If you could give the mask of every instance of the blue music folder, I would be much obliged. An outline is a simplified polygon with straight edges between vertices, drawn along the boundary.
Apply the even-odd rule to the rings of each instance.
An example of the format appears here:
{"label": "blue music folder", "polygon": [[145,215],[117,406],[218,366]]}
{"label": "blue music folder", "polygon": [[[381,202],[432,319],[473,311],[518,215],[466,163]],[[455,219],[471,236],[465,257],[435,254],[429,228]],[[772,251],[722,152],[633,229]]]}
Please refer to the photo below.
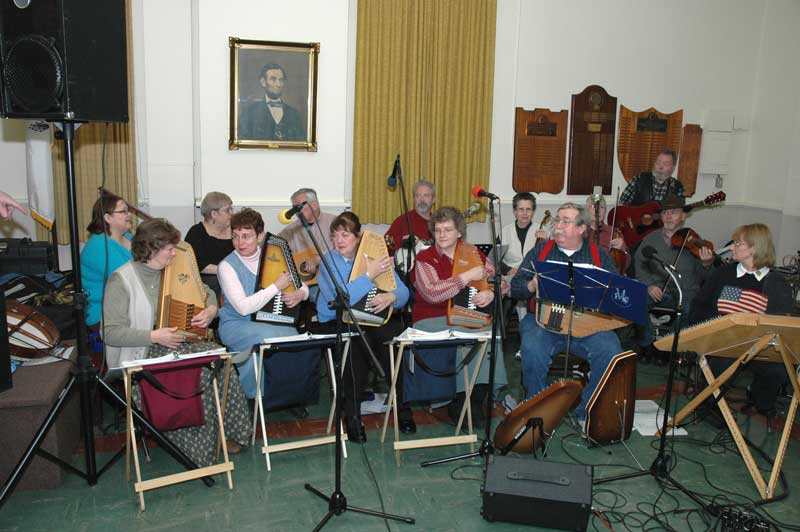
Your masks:
{"label": "blue music folder", "polygon": [[[615,316],[643,325],[648,318],[647,313],[647,285],[635,279],[629,278],[597,267],[591,264],[572,264],[575,290],[575,306],[585,309]],[[569,263],[558,261],[535,261],[535,268],[538,275],[538,298],[566,305],[570,304],[569,275]]]}

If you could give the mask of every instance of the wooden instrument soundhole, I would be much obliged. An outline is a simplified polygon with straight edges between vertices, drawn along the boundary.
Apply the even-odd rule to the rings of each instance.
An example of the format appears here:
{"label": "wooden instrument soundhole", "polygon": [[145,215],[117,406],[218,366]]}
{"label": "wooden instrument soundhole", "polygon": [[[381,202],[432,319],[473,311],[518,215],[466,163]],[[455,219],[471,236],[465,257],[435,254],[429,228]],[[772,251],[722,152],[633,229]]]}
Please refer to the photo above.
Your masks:
{"label": "wooden instrument soundhole", "polygon": [[[550,386],[537,395],[519,405],[499,424],[495,433],[494,444],[497,449],[502,449],[511,443],[517,433],[524,428],[528,420],[532,418],[541,418],[544,433],[550,434],[578,400],[583,389],[583,385],[579,381],[563,380]],[[539,431],[535,430],[528,433],[511,449],[516,452],[529,452],[544,445]]]}

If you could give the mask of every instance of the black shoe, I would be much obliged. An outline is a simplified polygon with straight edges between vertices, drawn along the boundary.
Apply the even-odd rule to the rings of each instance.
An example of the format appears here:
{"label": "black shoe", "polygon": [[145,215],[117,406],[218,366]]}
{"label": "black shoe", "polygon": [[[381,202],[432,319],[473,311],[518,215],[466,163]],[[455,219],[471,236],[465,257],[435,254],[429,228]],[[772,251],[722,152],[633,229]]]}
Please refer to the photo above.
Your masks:
{"label": "black shoe", "polygon": [[309,413],[308,409],[304,406],[297,407],[292,407],[287,410],[292,415],[297,419],[304,419],[308,417]]}
{"label": "black shoe", "polygon": [[416,434],[417,430],[416,424],[412,416],[408,418],[403,418],[399,419],[399,429],[401,433],[406,434]]}
{"label": "black shoe", "polygon": [[348,440],[354,443],[363,443],[367,441],[367,437],[364,426],[360,417],[352,416],[347,419],[346,428]]}

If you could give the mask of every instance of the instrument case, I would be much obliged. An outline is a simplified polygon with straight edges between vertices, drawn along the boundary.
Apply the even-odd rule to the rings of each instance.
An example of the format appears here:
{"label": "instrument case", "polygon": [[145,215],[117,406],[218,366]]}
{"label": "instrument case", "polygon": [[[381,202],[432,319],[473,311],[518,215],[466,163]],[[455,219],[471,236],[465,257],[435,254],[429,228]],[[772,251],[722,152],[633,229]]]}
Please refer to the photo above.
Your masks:
{"label": "instrument case", "polygon": [[0,274],[10,273],[33,274],[42,274],[55,270],[55,251],[51,242],[43,241],[33,241],[28,238],[5,238],[0,240]]}
{"label": "instrument case", "polygon": [[520,458],[498,455],[490,455],[486,463],[484,483],[482,487],[482,516],[488,521],[502,521],[562,530],[585,531],[591,514],[593,467],[584,465],[549,462],[527,458]]}

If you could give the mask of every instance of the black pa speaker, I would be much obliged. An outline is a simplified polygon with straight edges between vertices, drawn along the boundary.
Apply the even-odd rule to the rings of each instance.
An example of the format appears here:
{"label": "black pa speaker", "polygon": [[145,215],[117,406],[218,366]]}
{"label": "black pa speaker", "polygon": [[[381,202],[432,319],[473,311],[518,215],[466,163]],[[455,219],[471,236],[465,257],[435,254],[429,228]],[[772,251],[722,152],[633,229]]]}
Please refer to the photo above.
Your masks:
{"label": "black pa speaker", "polygon": [[3,117],[67,121],[126,122],[128,118],[125,0],[0,0],[0,113]]}
{"label": "black pa speaker", "polygon": [[485,469],[485,479],[482,487],[483,501],[481,513],[486,521],[499,521],[581,532],[586,531],[591,511],[593,471],[591,466],[551,462],[498,455],[489,455]]}

